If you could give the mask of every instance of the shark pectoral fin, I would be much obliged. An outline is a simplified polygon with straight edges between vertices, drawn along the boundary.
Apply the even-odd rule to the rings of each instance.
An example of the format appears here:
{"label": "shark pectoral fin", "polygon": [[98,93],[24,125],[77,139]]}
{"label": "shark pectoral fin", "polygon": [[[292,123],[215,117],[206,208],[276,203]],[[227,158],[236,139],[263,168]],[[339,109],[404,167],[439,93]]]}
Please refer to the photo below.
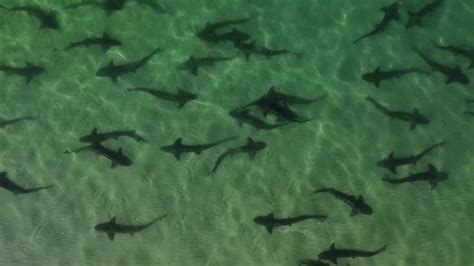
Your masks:
{"label": "shark pectoral fin", "polygon": [[416,128],[416,123],[411,123],[410,126],[410,130],[412,130]]}
{"label": "shark pectoral fin", "polygon": [[272,234],[273,228],[273,226],[269,225],[267,225],[266,228],[268,233],[271,234]]}
{"label": "shark pectoral fin", "polygon": [[380,81],[378,80],[374,82],[374,85],[378,88],[380,84]]}
{"label": "shark pectoral fin", "polygon": [[34,77],[34,75],[28,75],[24,78],[26,79],[26,84],[29,84]]}
{"label": "shark pectoral fin", "polygon": [[337,265],[338,263],[337,262],[337,258],[331,258],[329,259],[332,263]]}
{"label": "shark pectoral fin", "polygon": [[435,189],[437,185],[437,181],[433,180],[431,181],[430,182],[431,186],[431,190]]}
{"label": "shark pectoral fin", "polygon": [[115,235],[116,234],[112,232],[108,232],[107,234],[108,238],[110,241],[114,241]]}
{"label": "shark pectoral fin", "polygon": [[359,210],[355,208],[353,208],[350,214],[350,217],[352,217],[358,214],[359,212]]}
{"label": "shark pectoral fin", "polygon": [[190,70],[193,75],[197,76],[198,74],[198,68],[199,67],[195,66],[194,67],[193,66],[191,70]]}
{"label": "shark pectoral fin", "polygon": [[176,152],[178,153],[173,153],[174,157],[179,161],[180,161],[180,153]]}
{"label": "shark pectoral fin", "polygon": [[432,173],[438,172],[437,171],[436,167],[432,164],[428,164],[428,171]]}
{"label": "shark pectoral fin", "polygon": [[249,153],[249,157],[252,161],[255,157],[256,155],[256,152],[251,152]]}
{"label": "shark pectoral fin", "polygon": [[103,52],[106,53],[110,48],[110,46],[106,44],[103,44],[102,47]]}
{"label": "shark pectoral fin", "polygon": [[117,165],[117,164],[114,160],[111,165],[111,169],[114,169]]}
{"label": "shark pectoral fin", "polygon": [[395,174],[397,173],[396,168],[397,167],[393,166],[389,168],[390,171]]}

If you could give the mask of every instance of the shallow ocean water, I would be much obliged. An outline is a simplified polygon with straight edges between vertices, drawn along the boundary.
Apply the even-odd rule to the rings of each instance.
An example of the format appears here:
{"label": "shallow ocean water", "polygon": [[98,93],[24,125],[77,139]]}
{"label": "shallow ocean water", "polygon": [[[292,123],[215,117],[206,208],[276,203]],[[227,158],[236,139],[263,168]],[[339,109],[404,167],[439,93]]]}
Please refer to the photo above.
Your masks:
{"label": "shallow ocean water", "polygon": [[[388,250],[372,258],[340,259],[340,265],[473,265],[474,203],[472,135],[474,118],[462,114],[471,107],[464,100],[474,98],[471,85],[445,84],[445,77],[437,72],[427,76],[414,74],[383,82],[378,89],[359,77],[381,65],[382,69],[414,67],[429,70],[428,66],[411,50],[415,47],[448,65],[459,64],[472,80],[474,72],[466,70],[469,61],[434,48],[431,41],[473,47],[474,1],[447,0],[438,11],[424,19],[424,27],[406,30],[402,24],[392,23],[384,33],[353,44],[353,40],[371,30],[384,14],[377,10],[391,1],[294,1],[210,1],[160,1],[168,13],[162,14],[130,1],[123,10],[107,16],[102,10],[86,7],[70,11],[61,8],[76,1],[42,1],[18,1],[23,4],[35,3],[58,11],[62,30],[38,30],[38,20],[21,12],[0,11],[0,64],[21,65],[27,61],[44,66],[47,71],[26,84],[23,78],[0,73],[0,116],[3,120],[29,115],[37,118],[0,129],[0,169],[16,182],[27,187],[53,184],[55,188],[28,195],[15,195],[0,189],[0,265],[297,265],[298,260],[316,257],[334,242],[338,248],[374,250],[388,243]],[[255,55],[248,62],[241,54],[233,60],[202,69],[196,77],[177,68],[188,56],[231,55],[239,54],[230,44],[206,44],[192,34],[206,23],[250,16],[255,18],[237,27],[267,47],[302,52],[301,57],[291,55],[275,56],[269,60]],[[310,122],[294,124],[268,131],[238,125],[228,112],[265,94],[271,86],[278,86],[278,91],[310,98],[326,95],[324,99],[314,104],[293,107],[303,116],[316,118]],[[430,162],[450,176],[433,191],[426,182],[396,186],[380,181],[383,176],[396,177],[375,163],[394,151],[399,157],[415,154],[444,139],[446,144],[427,155],[416,165],[399,167],[398,177],[425,170]],[[149,142],[142,144],[130,139],[108,140],[104,145],[114,149],[121,148],[134,161],[132,166],[111,168],[108,160],[89,152],[67,155],[63,151],[83,146],[77,139],[95,128],[104,131],[134,129]],[[140,59],[157,47],[165,48],[134,74],[121,77],[117,83],[95,76],[95,72],[111,60],[122,63]],[[431,119],[431,124],[410,131],[407,123],[387,118],[365,100],[369,95],[393,110],[411,110],[416,107]],[[178,110],[174,104],[157,100],[146,94],[127,92],[127,88],[140,86],[162,88],[174,92],[178,86],[197,94],[199,98]],[[313,190],[331,186],[350,194],[361,195],[374,209],[374,215],[349,217],[350,207],[328,195],[313,195]],[[116,216],[119,223],[143,224],[166,213],[167,217],[134,236],[118,234],[112,243],[105,234],[94,231],[94,226]],[[306,214],[324,214],[330,216],[325,222],[305,221],[289,227],[276,228],[271,236],[252,219],[271,212],[278,218]],[[185,154],[180,161],[158,149],[182,137],[184,143],[206,143],[231,136],[238,138],[197,155]],[[104,53],[97,47],[72,49],[66,52],[53,50],[103,31],[122,41],[123,45]],[[215,174],[209,174],[217,157],[229,148],[244,144],[247,136],[269,144],[253,161],[245,153],[226,159]],[[404,1],[401,9],[402,21],[406,21],[406,10],[417,10],[430,1]],[[3,0],[2,5],[13,7],[17,1]]]}

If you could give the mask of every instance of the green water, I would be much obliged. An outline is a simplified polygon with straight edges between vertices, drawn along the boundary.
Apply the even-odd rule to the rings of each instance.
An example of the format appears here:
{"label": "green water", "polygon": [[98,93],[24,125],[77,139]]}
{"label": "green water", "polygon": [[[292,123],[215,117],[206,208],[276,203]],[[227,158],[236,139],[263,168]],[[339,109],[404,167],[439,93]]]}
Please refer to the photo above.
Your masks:
{"label": "green water", "polygon": [[[300,259],[314,259],[334,242],[338,248],[374,250],[388,243],[388,250],[372,258],[340,259],[340,265],[473,265],[474,203],[472,138],[474,119],[462,113],[473,108],[464,102],[472,96],[472,85],[445,84],[445,77],[437,72],[427,76],[414,74],[383,82],[378,89],[361,79],[361,75],[380,66],[384,69],[414,67],[429,70],[428,66],[410,49],[415,46],[438,61],[451,66],[459,64],[472,80],[474,72],[466,70],[469,61],[432,47],[431,41],[474,47],[474,2],[466,0],[446,1],[440,9],[423,20],[425,27],[406,30],[402,24],[392,22],[385,32],[354,45],[353,40],[371,30],[384,14],[377,9],[391,3],[386,1],[306,0],[299,1],[277,0],[210,0],[206,1],[174,0],[160,1],[168,13],[160,14],[149,8],[129,2],[123,10],[107,16],[102,10],[88,7],[72,10],[62,9],[73,0],[37,0],[36,4],[59,11],[61,31],[38,29],[38,20],[24,13],[0,10],[0,64],[21,66],[27,61],[43,66],[47,71],[26,84],[22,77],[0,73],[0,118],[6,119],[32,115],[37,118],[0,129],[0,171],[7,171],[10,179],[28,188],[52,184],[54,188],[27,195],[14,195],[5,190],[0,190],[0,265],[296,265]],[[197,77],[177,68],[191,56],[234,55],[239,52],[229,43],[209,44],[197,39],[193,32],[202,28],[205,23],[254,16],[253,20],[236,27],[250,34],[261,45],[304,53],[301,58],[291,55],[275,56],[269,60],[257,55],[247,61],[240,54],[236,59],[201,69]],[[291,106],[302,116],[317,118],[308,123],[296,123],[271,131],[257,130],[247,125],[240,127],[227,112],[261,97],[273,84],[282,92],[312,98],[326,95],[325,99],[312,105]],[[149,141],[143,145],[130,139],[109,140],[104,145],[114,150],[120,148],[134,161],[132,166],[111,168],[109,160],[89,152],[67,155],[63,151],[83,146],[77,139],[89,133],[95,126],[101,131],[134,129]],[[142,58],[158,46],[165,49],[134,74],[120,77],[117,83],[95,76],[96,71],[112,59],[119,64]],[[431,124],[410,131],[407,123],[387,118],[365,100],[369,95],[391,109],[408,111],[416,107],[431,119]],[[430,162],[450,176],[434,190],[425,182],[396,186],[380,181],[383,176],[400,177],[425,170]],[[149,95],[129,92],[125,89],[140,86],[163,88],[173,93],[178,85],[199,96],[178,111],[175,104],[156,100]],[[206,143],[230,136],[239,138],[197,155],[186,153],[180,161],[158,149],[182,136],[188,144]],[[331,186],[353,195],[362,195],[374,210],[373,215],[349,217],[350,208],[330,195],[313,195],[312,190]],[[424,157],[418,164],[399,167],[397,176],[375,165],[392,151],[398,156],[412,155],[443,139],[447,143]],[[119,224],[143,224],[166,213],[167,217],[136,235],[117,234],[112,243],[105,234],[94,230],[94,226],[116,216]],[[279,218],[307,214],[329,215],[325,222],[307,221],[275,229],[272,236],[252,219],[272,212]],[[52,50],[104,31],[122,41],[123,45],[104,53],[97,47],[72,49],[66,52]],[[269,145],[251,161],[245,153],[226,159],[215,174],[209,174],[217,157],[229,148],[243,145],[248,136]],[[406,10],[417,10],[430,1],[404,1],[401,11],[403,21],[407,20]],[[2,4],[10,7],[34,1],[1,0]]]}

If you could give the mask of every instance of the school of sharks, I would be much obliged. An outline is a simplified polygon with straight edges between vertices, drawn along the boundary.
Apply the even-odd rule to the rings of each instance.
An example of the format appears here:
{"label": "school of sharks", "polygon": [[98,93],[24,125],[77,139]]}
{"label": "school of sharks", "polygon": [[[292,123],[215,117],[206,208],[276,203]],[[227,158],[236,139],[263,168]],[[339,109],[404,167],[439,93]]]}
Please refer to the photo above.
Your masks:
{"label": "school of sharks", "polygon": [[[193,32],[196,38],[208,44],[232,43],[237,54],[227,56],[215,55],[192,55],[175,70],[194,77],[202,71],[212,72],[214,67],[232,60],[270,60],[275,56],[288,56],[298,60],[304,53],[283,49],[275,49],[258,44],[253,36],[238,29],[240,25],[253,22],[255,16],[237,17],[205,22],[201,28]],[[324,106],[325,95],[315,95],[304,97],[284,92],[276,83],[261,97],[228,111],[228,115],[240,125],[253,127],[257,130],[278,130],[283,127],[300,126],[311,123],[316,118],[301,116],[294,108],[319,107]],[[384,80],[399,79],[406,75],[419,75],[424,78],[432,78],[448,84],[457,83],[467,86],[470,82],[469,73],[474,67],[474,48],[459,47],[454,44],[442,44],[428,40],[425,45],[458,56],[461,63],[468,59],[469,64],[466,68],[446,64],[433,58],[420,47],[413,47],[411,52],[421,60],[419,66],[390,69],[380,65],[371,73],[361,73],[361,79],[378,88],[384,85]],[[428,189],[434,189],[448,178],[448,174],[438,169],[433,162],[427,162],[430,152],[447,144],[442,139],[423,150],[413,151],[413,155],[398,155],[387,151],[387,157],[373,163],[388,172],[381,180],[391,190],[393,185],[416,183],[428,184]],[[220,139],[212,139],[205,143],[191,143],[180,137],[172,143],[164,143],[159,149],[164,156],[172,156],[179,161],[188,153],[201,154],[221,145],[231,146],[217,157],[208,175],[218,175],[223,164],[232,164],[231,157],[245,153],[251,161],[270,144],[258,138],[230,136]],[[64,154],[90,153],[110,161],[112,168],[133,166],[133,161],[122,148],[115,150],[108,147],[106,141],[131,138],[139,145],[148,145],[146,139],[134,130],[103,131],[99,128],[91,128],[77,139],[85,146],[67,149]],[[374,7],[374,16],[383,14],[381,21],[375,24],[374,28],[361,36],[355,36],[353,46],[372,38],[383,38],[383,34],[391,23],[402,23],[407,30],[413,27],[426,27],[423,22],[426,16],[436,16],[443,7],[444,0],[435,0],[415,10],[407,10],[400,0],[388,6]],[[390,243],[379,243],[379,246],[341,248],[342,244],[332,243],[327,250],[323,250],[314,258],[301,259],[297,264],[310,266],[337,264],[340,258],[373,257],[387,250]],[[117,81],[140,71],[145,71],[147,63],[156,59],[166,47],[157,47],[126,63],[117,63],[112,60],[97,69],[95,73],[97,79],[108,79],[117,87]],[[370,216],[377,212],[370,205],[370,198],[366,198],[355,191],[345,191],[332,187],[319,187],[310,192],[320,200],[333,198],[348,206],[348,216]],[[368,95],[366,99],[368,108],[374,108],[380,112],[380,119],[385,117],[407,123],[407,131],[430,125],[431,119],[415,106],[412,110],[402,111]],[[161,102],[166,101],[175,104],[176,112],[180,112],[200,96],[181,87],[171,90],[144,87],[124,88],[132,98],[141,95]],[[64,6],[65,11],[84,8],[95,8],[104,10],[104,16],[110,16],[133,4],[152,9],[161,14],[165,14],[167,10],[154,0],[103,0],[84,0]],[[39,29],[61,32],[61,24],[53,10],[37,5],[0,6],[0,15],[30,16],[38,23]],[[322,223],[328,218],[327,214],[309,214],[278,218],[270,211],[252,219],[256,226],[262,226],[262,234],[276,234],[275,229],[310,220]],[[125,41],[119,40],[107,32],[97,32],[97,34],[72,41],[67,47],[55,47],[54,53],[67,53],[74,49],[102,49],[105,55],[109,49],[121,46]],[[96,225],[94,229],[105,234],[111,242],[116,238],[116,234],[133,234],[143,231],[166,217],[166,213],[144,224],[135,225],[119,224],[115,216]],[[21,76],[26,84],[49,70],[25,61],[23,66],[0,65],[0,72],[9,78]],[[25,187],[15,181],[15,176],[11,176],[6,172],[0,172],[0,187],[16,195],[42,193],[55,187],[51,184],[37,187]],[[403,177],[387,177],[397,175],[397,168],[426,162],[426,170]],[[37,118],[32,115],[0,121],[0,129],[30,120],[34,122]],[[400,17],[401,12],[407,12],[408,20],[403,22]],[[474,111],[466,111],[465,115],[474,115]],[[436,72],[446,77],[444,81]],[[474,104],[474,99],[466,102]],[[427,189],[421,185],[418,189]]]}

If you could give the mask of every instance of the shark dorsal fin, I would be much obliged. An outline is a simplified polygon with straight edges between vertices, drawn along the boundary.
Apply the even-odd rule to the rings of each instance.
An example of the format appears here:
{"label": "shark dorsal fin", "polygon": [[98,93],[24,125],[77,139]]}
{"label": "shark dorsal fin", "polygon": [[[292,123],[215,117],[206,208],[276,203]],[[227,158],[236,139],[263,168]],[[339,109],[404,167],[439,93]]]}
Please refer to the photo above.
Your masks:
{"label": "shark dorsal fin", "polygon": [[413,110],[413,114],[419,114],[419,110],[415,107]]}
{"label": "shark dorsal fin", "polygon": [[376,74],[381,72],[380,67],[377,67],[375,70],[375,72]]}
{"label": "shark dorsal fin", "polygon": [[94,128],[91,133],[91,135],[97,135],[98,133],[98,129],[96,128]]}
{"label": "shark dorsal fin", "polygon": [[181,145],[182,143],[182,138],[178,138],[175,142],[174,145]]}
{"label": "shark dorsal fin", "polygon": [[116,217],[113,217],[109,222],[110,224],[115,225],[116,223]]}
{"label": "shark dorsal fin", "polygon": [[186,92],[183,90],[179,87],[177,87],[177,90],[178,94],[183,94]]}
{"label": "shark dorsal fin", "polygon": [[335,250],[336,248],[335,247],[335,243],[332,243],[329,249],[331,250]]}
{"label": "shark dorsal fin", "polygon": [[254,144],[255,142],[251,137],[247,137],[247,144],[250,145]]}
{"label": "shark dorsal fin", "polygon": [[114,67],[115,65],[114,66],[114,62],[115,61],[111,60],[108,65],[108,67]]}
{"label": "shark dorsal fin", "polygon": [[274,218],[274,213],[273,212],[269,214],[266,216],[269,218]]}
{"label": "shark dorsal fin", "polygon": [[105,39],[111,39],[111,38],[105,31],[102,35],[102,38]]}
{"label": "shark dorsal fin", "polygon": [[358,198],[358,201],[363,202],[364,202],[364,200],[361,194]]}
{"label": "shark dorsal fin", "polygon": [[271,95],[272,95],[276,94],[275,87],[276,86],[273,86],[269,89],[268,94]]}
{"label": "shark dorsal fin", "polygon": [[437,172],[437,171],[436,167],[432,164],[428,164],[428,171],[431,172]]}
{"label": "shark dorsal fin", "polygon": [[117,153],[121,155],[123,153],[122,148],[121,146],[117,151]]}
{"label": "shark dorsal fin", "polygon": [[394,157],[394,152],[392,152],[390,153],[388,158],[391,159],[395,158]]}

